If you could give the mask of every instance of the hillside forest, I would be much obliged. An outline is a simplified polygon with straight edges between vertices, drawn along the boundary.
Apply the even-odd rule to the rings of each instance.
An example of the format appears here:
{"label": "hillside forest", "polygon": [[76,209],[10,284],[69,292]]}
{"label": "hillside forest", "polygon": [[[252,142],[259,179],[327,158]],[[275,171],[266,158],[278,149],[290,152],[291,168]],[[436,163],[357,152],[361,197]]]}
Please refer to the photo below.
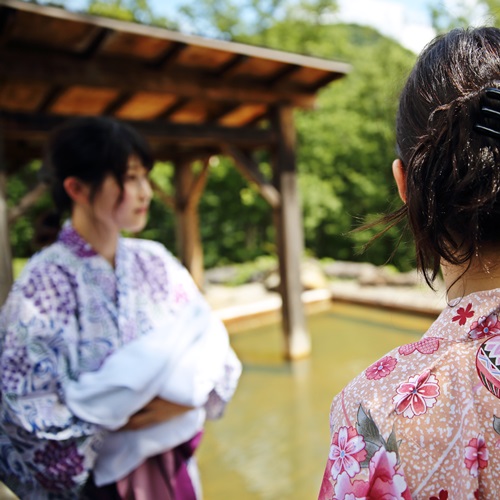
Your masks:
{"label": "hillside forest", "polygon": [[[295,112],[298,145],[297,158],[304,225],[306,254],[315,258],[371,262],[378,265],[389,262],[403,272],[414,267],[413,247],[409,236],[400,228],[393,228],[383,237],[362,253],[361,248],[376,233],[377,228],[353,233],[355,228],[400,204],[391,174],[391,164],[396,154],[394,126],[398,95],[416,58],[415,54],[371,28],[355,25],[341,24],[335,21],[336,3],[330,0],[185,0],[179,7],[177,17],[170,19],[156,16],[147,0],[90,0],[83,9],[95,14],[193,32],[201,35],[232,40],[351,63],[353,70],[347,77],[333,83],[320,92],[316,109]],[[274,256],[275,248],[271,209],[254,188],[244,180],[228,158],[212,158],[207,186],[200,203],[200,226],[206,267],[245,262],[268,256]],[[35,221],[50,208],[50,197],[45,194],[30,211],[13,224],[10,231],[13,256],[17,258],[28,257],[37,249],[33,242]],[[175,226],[173,212],[157,200],[153,200],[148,227],[138,236],[160,241],[175,252]],[[41,161],[34,161],[17,174],[8,177],[8,204],[13,207],[36,184]],[[437,0],[432,7],[432,17],[438,31],[465,24],[471,14],[465,8],[451,16]],[[173,166],[167,163],[157,163],[152,173],[153,179],[168,192],[172,191]],[[500,1],[486,0],[481,5],[494,15]],[[265,174],[271,168],[266,157],[258,160]],[[66,2],[57,2],[64,9]]]}

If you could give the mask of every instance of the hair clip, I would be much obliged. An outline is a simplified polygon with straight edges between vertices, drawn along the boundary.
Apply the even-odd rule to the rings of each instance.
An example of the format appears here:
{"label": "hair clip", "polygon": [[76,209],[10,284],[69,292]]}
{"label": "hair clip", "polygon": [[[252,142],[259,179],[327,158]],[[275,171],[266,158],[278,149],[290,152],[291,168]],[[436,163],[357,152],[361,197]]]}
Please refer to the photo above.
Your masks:
{"label": "hair clip", "polygon": [[[474,126],[474,130],[479,133],[495,139],[500,139],[500,111],[491,107],[485,106],[481,106],[480,113],[482,117],[488,119],[489,126],[477,123]],[[500,88],[486,88],[484,91],[485,96],[490,99],[497,101],[500,101]]]}

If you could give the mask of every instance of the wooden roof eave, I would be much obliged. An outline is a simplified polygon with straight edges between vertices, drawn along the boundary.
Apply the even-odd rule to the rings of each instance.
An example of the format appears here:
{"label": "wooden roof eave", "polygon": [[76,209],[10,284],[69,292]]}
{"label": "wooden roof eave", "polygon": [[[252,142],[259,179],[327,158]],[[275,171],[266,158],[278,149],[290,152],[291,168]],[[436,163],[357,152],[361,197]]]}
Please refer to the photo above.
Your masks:
{"label": "wooden roof eave", "polygon": [[244,44],[236,42],[210,39],[195,35],[186,34],[162,28],[95,16],[90,14],[69,12],[60,8],[29,3],[16,0],[0,0],[0,6],[12,7],[14,9],[37,14],[43,14],[68,21],[83,22],[106,29],[130,33],[142,36],[159,38],[182,44],[191,45],[233,53],[236,55],[259,58],[334,72],[344,75],[350,72],[352,68],[350,64],[321,58]]}

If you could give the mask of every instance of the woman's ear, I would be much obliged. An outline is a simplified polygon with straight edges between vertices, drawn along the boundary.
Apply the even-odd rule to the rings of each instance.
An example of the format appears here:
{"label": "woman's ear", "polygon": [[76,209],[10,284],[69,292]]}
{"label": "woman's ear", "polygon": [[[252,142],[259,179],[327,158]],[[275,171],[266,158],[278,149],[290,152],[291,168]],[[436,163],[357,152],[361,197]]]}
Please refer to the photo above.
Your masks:
{"label": "woman's ear", "polygon": [[395,159],[392,164],[392,169],[394,178],[396,182],[400,198],[405,204],[407,199],[406,194],[406,175],[402,161],[399,159]]}
{"label": "woman's ear", "polygon": [[76,177],[71,176],[66,178],[63,182],[63,186],[66,192],[70,198],[73,202],[82,205],[88,205],[90,201],[90,189],[88,185]]}

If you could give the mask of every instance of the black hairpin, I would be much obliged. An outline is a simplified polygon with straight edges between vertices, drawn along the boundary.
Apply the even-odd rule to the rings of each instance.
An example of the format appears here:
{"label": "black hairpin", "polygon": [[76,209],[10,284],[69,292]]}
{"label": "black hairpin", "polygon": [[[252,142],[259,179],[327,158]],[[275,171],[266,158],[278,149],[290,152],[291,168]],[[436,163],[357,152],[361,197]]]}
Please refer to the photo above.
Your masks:
{"label": "black hairpin", "polygon": [[[480,110],[481,117],[488,119],[489,125],[487,126],[483,124],[476,123],[473,128],[479,133],[495,139],[500,139],[500,111],[491,107],[486,106],[482,106]],[[496,88],[486,88],[484,91],[485,96],[496,101],[500,101],[500,89]]]}

